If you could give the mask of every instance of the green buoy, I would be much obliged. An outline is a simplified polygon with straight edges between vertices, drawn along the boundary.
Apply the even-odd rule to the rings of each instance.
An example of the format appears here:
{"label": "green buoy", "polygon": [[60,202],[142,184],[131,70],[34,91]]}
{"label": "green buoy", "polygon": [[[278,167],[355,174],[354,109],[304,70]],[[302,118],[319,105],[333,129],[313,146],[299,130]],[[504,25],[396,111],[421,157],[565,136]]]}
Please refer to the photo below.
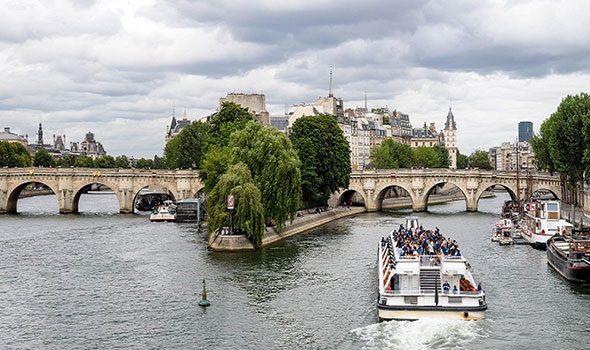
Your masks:
{"label": "green buoy", "polygon": [[201,295],[201,299],[199,302],[199,306],[206,307],[210,306],[211,305],[209,301],[207,299],[207,294],[205,284],[205,279],[203,279],[203,289]]}

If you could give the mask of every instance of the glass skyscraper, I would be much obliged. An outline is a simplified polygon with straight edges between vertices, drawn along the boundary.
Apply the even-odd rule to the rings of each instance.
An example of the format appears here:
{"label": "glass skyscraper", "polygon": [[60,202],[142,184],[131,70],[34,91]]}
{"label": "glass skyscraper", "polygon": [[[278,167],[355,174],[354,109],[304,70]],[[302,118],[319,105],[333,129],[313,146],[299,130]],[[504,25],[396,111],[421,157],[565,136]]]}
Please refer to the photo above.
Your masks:
{"label": "glass skyscraper", "polygon": [[533,123],[529,121],[523,121],[518,123],[518,136],[519,142],[530,142],[533,136]]}

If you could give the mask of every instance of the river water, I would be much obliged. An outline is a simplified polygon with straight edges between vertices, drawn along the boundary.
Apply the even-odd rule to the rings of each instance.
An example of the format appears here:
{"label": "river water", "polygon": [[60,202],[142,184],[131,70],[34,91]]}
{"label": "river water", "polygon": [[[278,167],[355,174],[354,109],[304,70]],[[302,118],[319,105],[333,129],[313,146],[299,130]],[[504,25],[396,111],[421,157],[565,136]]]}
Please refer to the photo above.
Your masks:
{"label": "river water", "polygon": [[[430,212],[417,214],[425,227],[438,226],[445,235],[457,240],[487,294],[487,319],[473,322],[425,320],[413,322],[377,322],[376,301],[376,252],[379,239],[400,223],[408,212],[386,212],[365,214],[331,223],[302,236],[294,237],[279,245],[256,253],[222,254],[207,251],[205,234],[189,224],[151,223],[145,215],[119,215],[115,196],[83,194],[78,215],[58,215],[55,195],[21,199],[18,204],[19,215],[0,215],[0,348],[46,349],[105,348],[218,349],[498,349],[590,349],[590,292],[573,287],[547,266],[545,253],[526,246],[501,247],[490,241],[490,230],[498,215],[505,195],[480,200],[480,213],[466,213],[464,201],[430,207]],[[197,303],[203,277],[207,280],[208,297],[213,306],[203,310]]]}

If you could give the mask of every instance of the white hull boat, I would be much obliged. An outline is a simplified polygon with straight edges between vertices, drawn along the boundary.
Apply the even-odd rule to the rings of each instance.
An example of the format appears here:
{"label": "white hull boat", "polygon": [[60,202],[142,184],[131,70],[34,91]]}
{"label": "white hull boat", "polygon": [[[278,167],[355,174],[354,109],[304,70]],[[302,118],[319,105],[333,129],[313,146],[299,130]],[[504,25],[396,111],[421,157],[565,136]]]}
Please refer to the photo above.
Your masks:
{"label": "white hull boat", "polygon": [[379,297],[377,303],[379,320],[415,320],[428,317],[441,318],[453,318],[465,320],[484,319],[487,307],[484,291],[476,284],[466,260],[461,254],[455,241],[448,241],[436,230],[426,230],[419,226],[416,218],[409,217],[406,222],[406,226],[392,232],[381,240],[378,251],[378,281]]}

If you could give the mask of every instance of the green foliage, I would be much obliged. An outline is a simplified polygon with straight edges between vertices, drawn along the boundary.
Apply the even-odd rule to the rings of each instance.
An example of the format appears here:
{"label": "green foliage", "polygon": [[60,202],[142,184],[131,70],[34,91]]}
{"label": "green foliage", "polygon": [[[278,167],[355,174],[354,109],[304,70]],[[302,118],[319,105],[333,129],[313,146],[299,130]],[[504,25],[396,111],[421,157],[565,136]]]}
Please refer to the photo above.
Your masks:
{"label": "green foliage", "polygon": [[57,166],[62,167],[74,167],[76,163],[76,157],[72,155],[61,156],[57,161]]}
{"label": "green foliage", "polygon": [[73,166],[78,167],[85,167],[90,168],[95,167],[94,162],[92,158],[88,156],[81,156],[76,158],[75,165]]}
{"label": "green foliage", "polygon": [[202,160],[207,151],[210,140],[211,125],[202,121],[196,121],[182,128],[181,132],[168,142],[165,147],[164,154],[166,161],[166,167],[173,169],[177,169],[199,168]]}
{"label": "green foliage", "polygon": [[414,163],[414,156],[412,150],[409,145],[407,145],[396,142],[392,139],[386,139],[380,145],[373,148],[371,152],[371,158],[373,166],[378,169],[410,168]]}
{"label": "green foliage", "polygon": [[436,145],[432,147],[435,151],[437,154],[438,158],[438,162],[435,168],[449,168],[450,165],[449,152],[444,146],[438,145]]}
{"label": "green foliage", "polygon": [[53,167],[56,165],[56,161],[54,157],[46,150],[44,149],[39,149],[35,154],[33,160],[33,165],[37,167]]}
{"label": "green foliage", "polygon": [[25,147],[21,143],[12,142],[0,141],[0,167],[27,167],[32,165],[31,159],[29,153]]}
{"label": "green foliage", "polygon": [[307,116],[300,118],[293,124],[290,139],[298,153],[301,164],[301,177],[302,197],[305,207],[325,206],[331,194],[342,188],[348,188],[351,170],[349,145],[335,119],[327,114],[318,116]]}
{"label": "green foliage", "polygon": [[205,192],[208,193],[215,187],[219,177],[225,173],[230,165],[231,155],[230,149],[228,147],[212,146],[209,150],[202,162],[202,166],[199,175],[204,185]]}
{"label": "green foliage", "polygon": [[482,150],[478,150],[474,152],[468,157],[468,165],[469,167],[482,169],[489,170],[493,169],[492,165],[488,156],[487,152]]}
{"label": "green foliage", "polygon": [[154,168],[154,161],[151,159],[150,159],[141,158],[136,161],[135,168],[144,169],[150,169]]}
{"label": "green foliage", "polygon": [[219,146],[225,146],[229,143],[230,137],[235,131],[241,130],[245,127],[247,123],[254,120],[253,115],[249,112],[247,108],[244,108],[239,105],[232,102],[224,102],[218,112],[209,117],[209,121],[211,128],[210,143]]}
{"label": "green foliage", "polygon": [[117,156],[115,159],[115,167],[118,168],[130,168],[131,166],[129,159],[124,155],[120,155],[122,156]]}
{"label": "green foliage", "polygon": [[261,194],[253,181],[252,176],[247,166],[241,162],[230,166],[226,173],[220,176],[219,180],[208,194],[205,202],[206,208],[209,218],[207,223],[209,232],[213,232],[220,227],[230,227],[230,212],[227,208],[227,199],[230,194],[234,194],[234,200],[235,212],[233,217],[234,227],[238,231],[243,231],[258,249],[261,245],[263,236],[265,231],[264,214],[264,210],[261,199]]}
{"label": "green foliage", "polygon": [[275,222],[276,226],[280,229],[288,219],[293,220],[300,205],[301,195],[301,183],[300,162],[296,152],[288,138],[281,132],[273,128],[266,128],[253,121],[246,124],[245,128],[232,134],[230,142],[228,146],[231,151],[231,163],[244,162],[248,167],[252,175],[254,182],[262,194],[262,201],[265,211],[265,217]]}
{"label": "green foliage", "polygon": [[424,147],[418,147],[413,150],[414,158],[414,166],[419,167],[438,168],[440,163],[439,156],[438,152],[432,147],[422,146]]}
{"label": "green foliage", "polygon": [[558,171],[564,176],[571,188],[577,187],[584,177],[588,178],[590,167],[590,95],[582,93],[574,96],[569,95],[564,98],[554,113],[542,123],[539,134],[534,136],[532,142],[536,164],[539,169],[551,172]]}
{"label": "green foliage", "polygon": [[457,149],[457,169],[464,169],[468,167],[468,156],[461,154]]}
{"label": "green foliage", "polygon": [[115,160],[112,156],[108,155],[104,155],[97,157],[94,161],[94,166],[98,168],[115,168],[116,164]]}

